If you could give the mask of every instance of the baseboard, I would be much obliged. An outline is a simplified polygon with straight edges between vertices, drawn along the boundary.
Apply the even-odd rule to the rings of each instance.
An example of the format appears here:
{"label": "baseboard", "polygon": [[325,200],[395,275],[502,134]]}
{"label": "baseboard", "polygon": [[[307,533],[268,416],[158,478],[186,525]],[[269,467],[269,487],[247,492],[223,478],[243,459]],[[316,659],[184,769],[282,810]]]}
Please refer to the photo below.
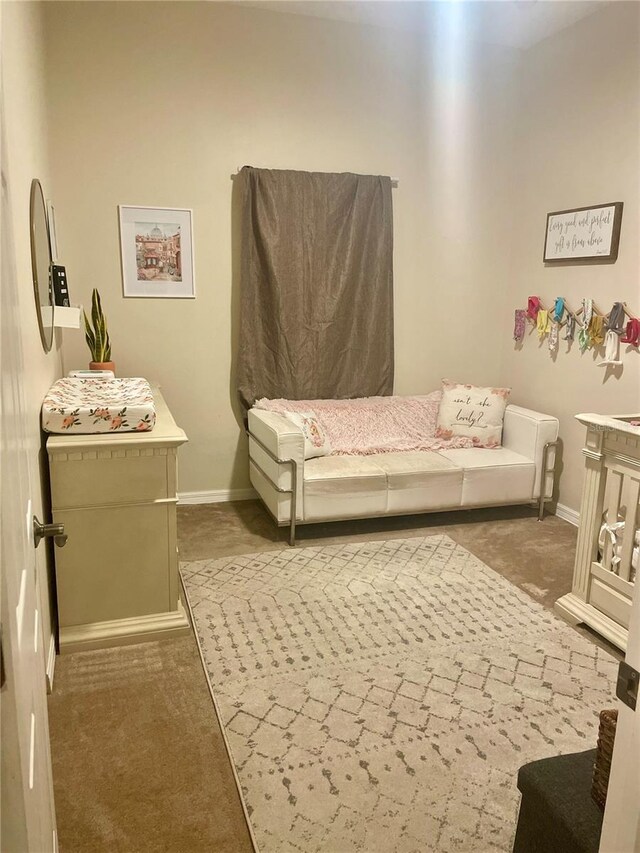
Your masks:
{"label": "baseboard", "polygon": [[167,612],[75,626],[62,627],[60,631],[60,654],[78,651],[103,648],[177,636],[188,633],[191,629],[188,617],[182,603],[178,601],[176,610]]}
{"label": "baseboard", "polygon": [[575,526],[579,526],[580,515],[579,512],[565,505],[557,504],[556,507],[555,515],[560,518]]}
{"label": "baseboard", "polygon": [[204,504],[255,499],[258,497],[257,492],[252,488],[203,491],[178,492],[178,505],[187,505]]}
{"label": "baseboard", "polygon": [[56,658],[56,645],[54,636],[52,633],[50,640],[46,663],[46,673],[47,693],[52,693]]}

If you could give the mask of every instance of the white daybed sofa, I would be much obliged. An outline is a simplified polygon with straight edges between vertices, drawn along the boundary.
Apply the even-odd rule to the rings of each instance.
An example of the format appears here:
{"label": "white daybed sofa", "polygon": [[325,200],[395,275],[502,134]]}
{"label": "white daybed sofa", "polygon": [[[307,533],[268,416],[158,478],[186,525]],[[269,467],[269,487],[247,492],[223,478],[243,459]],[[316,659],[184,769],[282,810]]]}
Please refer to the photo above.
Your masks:
{"label": "white daybed sofa", "polygon": [[254,408],[248,412],[248,427],[251,482],[278,525],[290,527],[290,544],[295,544],[295,525],[327,521],[539,502],[539,519],[543,515],[544,503],[552,498],[554,479],[555,455],[559,424],[557,418],[509,404],[505,411],[501,448],[492,449],[474,448],[431,451],[390,452],[364,456],[332,455],[304,460],[304,433],[282,414]]}

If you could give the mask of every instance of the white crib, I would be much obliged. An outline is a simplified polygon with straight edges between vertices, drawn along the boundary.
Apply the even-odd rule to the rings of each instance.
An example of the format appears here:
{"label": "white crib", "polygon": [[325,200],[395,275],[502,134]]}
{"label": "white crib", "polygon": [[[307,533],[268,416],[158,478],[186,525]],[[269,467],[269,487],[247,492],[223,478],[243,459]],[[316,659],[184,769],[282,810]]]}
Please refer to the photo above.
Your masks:
{"label": "white crib", "polygon": [[[632,564],[638,558],[636,535],[639,522],[640,474],[640,427],[631,422],[640,420],[640,415],[606,416],[595,414],[579,414],[576,418],[588,428],[584,450],[586,468],[580,510],[580,521],[573,578],[572,591],[557,600],[555,610],[572,624],[585,623],[622,650],[626,650],[629,620],[636,573]],[[603,547],[599,549],[599,537],[601,541],[604,533]]]}

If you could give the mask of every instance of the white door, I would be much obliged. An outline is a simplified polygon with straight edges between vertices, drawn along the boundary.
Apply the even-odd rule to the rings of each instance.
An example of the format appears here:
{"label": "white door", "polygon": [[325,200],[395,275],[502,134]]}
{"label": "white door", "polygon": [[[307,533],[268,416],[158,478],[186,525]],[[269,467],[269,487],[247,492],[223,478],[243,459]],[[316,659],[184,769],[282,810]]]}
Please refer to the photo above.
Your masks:
{"label": "white door", "polygon": [[0,849],[4,853],[46,853],[57,850],[46,697],[46,682],[41,621],[38,606],[35,552],[31,531],[32,516],[29,497],[29,461],[25,429],[25,411],[21,382],[24,372],[13,245],[10,223],[4,140],[0,140],[2,192],[0,215],[0,500],[0,565],[3,674],[0,695],[1,742],[0,786],[1,790]]}
{"label": "white door", "polygon": [[[618,715],[611,771],[600,848],[601,853],[635,853],[640,850],[640,698],[634,711],[618,699]],[[638,591],[640,578],[635,584],[625,661],[640,673],[640,595]]]}

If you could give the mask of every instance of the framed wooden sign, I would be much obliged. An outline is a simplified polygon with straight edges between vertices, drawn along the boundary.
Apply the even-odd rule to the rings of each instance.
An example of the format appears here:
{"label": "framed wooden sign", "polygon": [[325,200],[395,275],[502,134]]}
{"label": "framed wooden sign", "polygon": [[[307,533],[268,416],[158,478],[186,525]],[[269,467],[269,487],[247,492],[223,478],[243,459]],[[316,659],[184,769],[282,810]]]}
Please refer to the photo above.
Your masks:
{"label": "framed wooden sign", "polygon": [[546,232],[543,259],[545,263],[562,262],[613,262],[617,259],[623,206],[622,202],[605,204],[554,212],[547,214]]}

